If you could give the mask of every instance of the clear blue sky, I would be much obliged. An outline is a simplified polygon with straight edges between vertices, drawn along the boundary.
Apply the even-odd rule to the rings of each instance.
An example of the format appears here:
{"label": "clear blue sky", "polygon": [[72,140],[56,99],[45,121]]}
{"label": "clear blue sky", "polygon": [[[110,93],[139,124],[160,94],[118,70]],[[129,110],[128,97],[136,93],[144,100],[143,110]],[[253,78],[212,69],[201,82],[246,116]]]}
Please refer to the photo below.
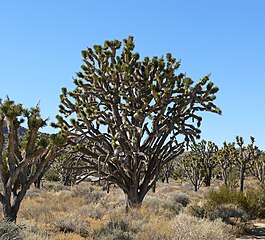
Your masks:
{"label": "clear blue sky", "polygon": [[[137,0],[133,1],[111,0],[99,1],[77,0],[24,0],[0,1],[0,97],[4,99],[6,95],[27,107],[34,106],[40,99],[42,115],[53,120],[58,111],[60,89],[64,86],[73,88],[72,79],[80,68],[81,62],[81,50],[96,44],[101,44],[107,39],[122,39],[131,35],[135,36],[136,50],[143,56],[160,56],[170,51],[177,59],[181,59],[182,63],[180,70],[197,81],[203,76],[211,72],[211,79],[220,89],[216,102],[222,109],[224,115],[204,114],[202,126],[202,137],[221,145],[224,140],[233,141],[236,135],[244,136],[247,144],[250,135],[254,136],[259,147],[265,150],[265,0],[247,0],[187,0],[183,1],[173,0],[160,1],[156,0]],[[50,127],[45,130],[50,132],[54,131]]]}

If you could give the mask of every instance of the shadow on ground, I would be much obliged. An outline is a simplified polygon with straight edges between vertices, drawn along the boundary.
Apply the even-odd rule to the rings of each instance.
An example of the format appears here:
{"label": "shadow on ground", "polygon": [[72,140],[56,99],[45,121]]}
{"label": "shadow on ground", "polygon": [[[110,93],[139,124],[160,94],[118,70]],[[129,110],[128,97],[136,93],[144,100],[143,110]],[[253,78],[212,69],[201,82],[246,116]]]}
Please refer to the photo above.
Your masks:
{"label": "shadow on ground", "polygon": [[254,228],[250,230],[250,232],[249,233],[245,235],[240,238],[237,239],[240,240],[246,240],[261,239],[265,240],[265,223],[254,223]]}

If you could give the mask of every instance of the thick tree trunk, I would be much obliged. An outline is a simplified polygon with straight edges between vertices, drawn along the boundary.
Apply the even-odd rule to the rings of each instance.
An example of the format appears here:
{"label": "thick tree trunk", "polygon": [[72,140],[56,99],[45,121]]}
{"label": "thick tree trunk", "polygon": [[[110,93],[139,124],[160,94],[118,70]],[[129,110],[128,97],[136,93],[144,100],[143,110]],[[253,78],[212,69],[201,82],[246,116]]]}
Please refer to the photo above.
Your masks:
{"label": "thick tree trunk", "polygon": [[204,180],[206,187],[209,187],[211,184],[212,173],[210,170],[206,175]]}
{"label": "thick tree trunk", "polygon": [[44,167],[43,171],[41,172],[39,176],[34,182],[35,187],[39,189],[40,189],[43,177],[44,177],[44,175],[48,169],[49,168]]}
{"label": "thick tree trunk", "polygon": [[16,222],[20,204],[17,203],[12,206],[11,205],[9,202],[3,204],[3,212],[4,218],[7,222],[8,221]]}
{"label": "thick tree trunk", "polygon": [[144,197],[139,193],[138,192],[136,188],[136,190],[134,189],[130,189],[128,193],[125,193],[125,199],[126,203],[125,201],[126,211],[127,211],[131,208],[137,208],[141,207],[142,202]]}

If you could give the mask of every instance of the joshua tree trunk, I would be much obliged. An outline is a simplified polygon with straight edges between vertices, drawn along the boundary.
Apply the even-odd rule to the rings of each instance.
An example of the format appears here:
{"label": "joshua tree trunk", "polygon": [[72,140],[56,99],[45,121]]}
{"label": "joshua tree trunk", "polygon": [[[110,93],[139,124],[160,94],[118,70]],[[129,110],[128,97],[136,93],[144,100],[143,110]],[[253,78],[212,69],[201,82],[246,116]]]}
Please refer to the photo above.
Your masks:
{"label": "joshua tree trunk", "polygon": [[38,177],[34,183],[34,186],[39,189],[40,189],[42,180],[44,173],[42,175]]}
{"label": "joshua tree trunk", "polygon": [[22,188],[18,195],[15,197],[14,198],[12,202],[11,199],[11,189],[6,189],[5,192],[6,193],[2,199],[1,197],[1,203],[2,203],[4,219],[8,221],[11,221],[16,222],[19,209],[21,203],[26,193],[27,189],[27,187],[26,186],[22,186]]}
{"label": "joshua tree trunk", "polygon": [[198,190],[198,184],[196,184],[198,183],[194,184],[194,191],[197,192]]}
{"label": "joshua tree trunk", "polygon": [[126,207],[126,211],[127,211],[131,208],[137,208],[141,206],[144,196],[140,196],[142,195],[137,192],[137,189],[130,189],[128,193],[125,193]]}
{"label": "joshua tree trunk", "polygon": [[8,204],[4,204],[3,207],[3,209],[4,219],[8,221],[16,222],[17,218],[17,214],[19,209],[17,208],[12,207]]}
{"label": "joshua tree trunk", "polygon": [[245,164],[242,163],[240,169],[240,191],[242,191],[243,193],[244,187],[244,181],[246,168]]}
{"label": "joshua tree trunk", "polygon": [[209,171],[206,175],[204,181],[206,186],[209,187],[211,184],[212,172],[210,169]]}
{"label": "joshua tree trunk", "polygon": [[225,186],[227,186],[227,173],[225,169],[223,169],[222,172],[222,179],[223,181]]}
{"label": "joshua tree trunk", "polygon": [[169,183],[169,177],[167,172],[165,178],[166,176],[166,183]]}
{"label": "joshua tree trunk", "polygon": [[199,183],[197,175],[195,175],[194,178],[194,183],[193,181],[194,187],[195,192],[197,192],[199,187],[198,188],[199,184]]}
{"label": "joshua tree trunk", "polygon": [[260,180],[263,185],[264,183],[264,181],[265,169],[264,170],[265,166],[263,164],[261,172],[261,177],[260,175],[261,180]]}
{"label": "joshua tree trunk", "polygon": [[156,191],[156,181],[153,186],[152,191],[154,194]]}
{"label": "joshua tree trunk", "polygon": [[131,208],[139,208],[141,205],[145,196],[146,196],[147,192],[154,187],[158,178],[158,175],[151,180],[149,178],[146,182],[145,180],[139,187],[139,178],[138,181],[136,175],[134,178],[135,182],[131,182],[130,186],[128,189],[127,187],[123,189],[125,196],[125,203],[126,211],[127,211]]}

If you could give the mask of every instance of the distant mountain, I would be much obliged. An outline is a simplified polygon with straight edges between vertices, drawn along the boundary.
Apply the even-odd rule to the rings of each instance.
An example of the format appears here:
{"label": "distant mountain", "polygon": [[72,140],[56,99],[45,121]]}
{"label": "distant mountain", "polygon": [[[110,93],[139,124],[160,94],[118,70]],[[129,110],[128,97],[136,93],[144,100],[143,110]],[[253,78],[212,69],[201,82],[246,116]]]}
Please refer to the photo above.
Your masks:
{"label": "distant mountain", "polygon": [[[20,127],[18,132],[19,136],[23,137],[23,135],[24,137],[27,131],[27,129],[23,127]],[[4,127],[4,134],[7,135],[8,131],[6,124]]]}

